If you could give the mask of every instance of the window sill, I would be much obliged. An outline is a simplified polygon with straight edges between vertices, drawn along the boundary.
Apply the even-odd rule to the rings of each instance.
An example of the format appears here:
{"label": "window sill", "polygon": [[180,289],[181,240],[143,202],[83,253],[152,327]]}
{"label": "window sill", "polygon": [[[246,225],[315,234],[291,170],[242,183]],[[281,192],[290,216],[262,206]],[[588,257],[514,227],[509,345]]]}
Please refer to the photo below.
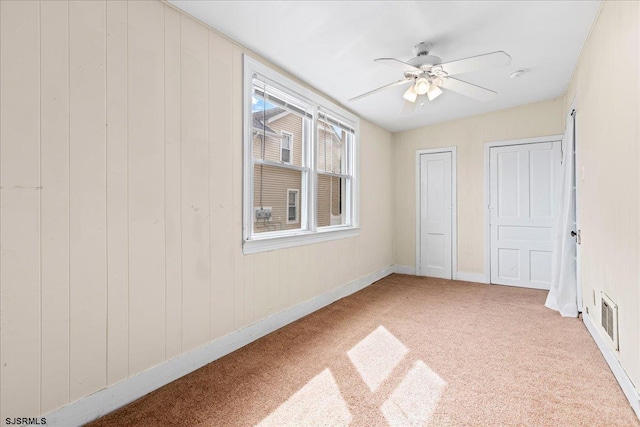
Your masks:
{"label": "window sill", "polygon": [[243,244],[243,252],[245,255],[269,251],[304,245],[324,242],[334,240],[358,236],[360,229],[357,227],[343,228],[326,230],[293,235],[275,237],[261,238],[260,237],[245,241]]}

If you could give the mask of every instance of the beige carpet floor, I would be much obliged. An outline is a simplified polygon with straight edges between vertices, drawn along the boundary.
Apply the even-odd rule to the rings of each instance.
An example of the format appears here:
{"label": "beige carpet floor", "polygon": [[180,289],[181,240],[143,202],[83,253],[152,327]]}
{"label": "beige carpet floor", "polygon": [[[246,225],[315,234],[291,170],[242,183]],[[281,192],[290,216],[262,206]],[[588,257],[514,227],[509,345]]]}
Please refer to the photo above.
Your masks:
{"label": "beige carpet floor", "polygon": [[640,426],[638,420],[581,320],[564,318],[544,307],[546,291],[397,275],[392,275],[363,290],[279,330],[164,387],[94,422],[91,426],[276,426],[341,425],[364,426],[392,425],[397,426]]}

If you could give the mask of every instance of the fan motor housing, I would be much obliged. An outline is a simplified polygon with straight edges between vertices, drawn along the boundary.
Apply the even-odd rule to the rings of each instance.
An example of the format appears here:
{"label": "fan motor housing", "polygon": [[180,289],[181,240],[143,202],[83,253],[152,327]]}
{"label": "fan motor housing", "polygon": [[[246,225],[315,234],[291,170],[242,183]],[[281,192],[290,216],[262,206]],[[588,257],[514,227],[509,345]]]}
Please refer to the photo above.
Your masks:
{"label": "fan motor housing", "polygon": [[432,66],[441,64],[442,62],[441,58],[431,55],[425,55],[421,56],[418,56],[407,61],[407,63],[421,69],[425,71],[431,68]]}
{"label": "fan motor housing", "polygon": [[430,70],[434,65],[438,65],[442,63],[441,58],[429,54],[430,48],[433,46],[432,43],[425,42],[421,42],[413,47],[414,54],[417,56],[407,61],[407,63],[424,71]]}
{"label": "fan motor housing", "polygon": [[421,42],[419,43],[413,47],[414,54],[417,56],[424,56],[429,54],[429,50],[434,45],[431,43],[425,42]]}

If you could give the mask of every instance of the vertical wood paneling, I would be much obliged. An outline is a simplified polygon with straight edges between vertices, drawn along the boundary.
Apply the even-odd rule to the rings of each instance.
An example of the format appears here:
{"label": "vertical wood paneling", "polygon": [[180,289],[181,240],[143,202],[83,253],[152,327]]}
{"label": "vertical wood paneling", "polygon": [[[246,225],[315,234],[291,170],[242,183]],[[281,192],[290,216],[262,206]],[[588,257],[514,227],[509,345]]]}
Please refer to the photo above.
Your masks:
{"label": "vertical wood paneling", "polygon": [[299,270],[304,272],[304,275],[299,274],[298,277],[300,282],[300,286],[298,289],[298,301],[304,301],[308,299],[308,294],[307,273],[308,269],[307,246],[300,248],[299,255],[300,258],[299,263]]}
{"label": "vertical wood paneling", "polygon": [[240,329],[244,324],[244,292],[245,280],[244,261],[241,248],[239,250],[237,242],[234,246],[234,251],[233,278],[234,276],[233,285],[233,300],[232,304],[234,308],[233,311],[233,329]]}
{"label": "vertical wood paneling", "polygon": [[2,199],[0,205],[1,250],[0,291],[0,327],[2,335],[0,366],[2,373],[1,401],[2,417],[23,414],[37,414],[40,410],[41,299],[40,278],[40,226],[39,222],[40,194],[40,64],[39,3],[30,1],[16,2],[4,2],[0,3],[0,92],[2,96],[0,107],[0,183]]}
{"label": "vertical wood paneling", "polygon": [[305,259],[306,275],[305,281],[306,297],[305,299],[310,299],[317,295],[316,276],[318,272],[317,266],[317,258],[316,249],[319,245],[308,245],[304,249],[306,253]]}
{"label": "vertical wood paneling", "polygon": [[300,250],[296,251],[297,261],[297,265],[295,285],[295,301],[301,302],[306,300],[305,290],[307,286],[306,282],[305,257],[304,251]]}
{"label": "vertical wood paneling", "polygon": [[302,290],[304,286],[304,282],[303,277],[301,273],[301,266],[302,260],[301,251],[295,249],[291,251],[289,262],[290,262],[290,297],[292,302],[294,303],[303,301]]}
{"label": "vertical wood paneling", "polygon": [[340,269],[342,266],[344,257],[338,255],[342,253],[341,249],[346,248],[342,241],[333,241],[331,247],[323,249],[327,254],[325,262],[325,271],[330,271],[330,284],[328,289],[333,290],[340,286],[339,280],[341,273]]}
{"label": "vertical wood paneling", "polygon": [[233,102],[233,92],[230,83],[233,79],[232,60],[232,43],[215,33],[209,32],[209,62],[210,80],[209,103],[210,107],[211,181],[211,232],[210,236],[211,246],[211,269],[212,273],[211,306],[211,338],[219,337],[233,331],[233,301],[234,277],[231,267],[234,261],[234,247],[228,243],[233,241],[233,187],[230,183],[233,175],[232,162],[234,152],[233,148],[232,129],[229,125],[232,121],[232,112],[229,107]]}
{"label": "vertical wood paneling", "polygon": [[254,294],[251,296],[255,299],[254,308],[254,320],[265,318],[269,312],[268,299],[267,294],[268,296],[268,252],[263,252],[252,255],[254,259]]}
{"label": "vertical wood paneling", "polygon": [[210,282],[209,200],[209,138],[208,87],[209,80],[208,67],[208,31],[204,27],[185,16],[181,16],[181,80],[182,84],[181,101],[182,123],[181,133],[182,139],[182,239],[183,261],[183,351],[189,350],[208,341],[210,324],[209,312]]}
{"label": "vertical wood paneling", "polygon": [[244,256],[244,297],[243,301],[244,319],[244,326],[248,326],[256,322],[255,315],[255,256]]}
{"label": "vertical wood paneling", "polygon": [[[346,275],[344,274],[345,268],[348,272],[348,267],[345,261],[347,257],[341,256],[339,255],[346,252],[345,251],[349,246],[346,242],[340,241],[336,243],[333,253],[333,258],[331,266],[333,275],[333,287],[334,289],[338,287],[343,283],[342,280],[346,279]],[[359,270],[354,270],[355,273]]]}
{"label": "vertical wood paneling", "polygon": [[279,285],[280,277],[280,251],[271,251],[267,253],[268,272],[265,283],[263,284],[267,286],[268,314],[270,315],[278,312],[280,307],[280,289]]}
{"label": "vertical wood paneling", "polygon": [[327,254],[326,259],[326,268],[325,270],[328,274],[328,290],[337,288],[339,284],[338,280],[340,275],[340,268],[342,265],[342,259],[345,258],[338,255],[342,253],[341,249],[347,248],[343,241],[333,241],[331,245],[323,250]]}
{"label": "vertical wood paneling", "polygon": [[127,166],[128,162],[127,105],[127,1],[107,1],[106,18],[107,39],[106,44],[106,92],[107,149],[106,153],[107,179],[107,302],[107,384],[110,385],[127,377],[129,372],[128,321],[129,302],[128,297],[129,288],[128,279],[128,233]]}
{"label": "vertical wood paneling", "polygon": [[[603,2],[599,15],[584,46],[565,99],[564,112],[568,110],[575,97],[578,109],[576,125],[578,157],[577,170],[582,171],[579,186],[579,223],[585,237],[581,247],[581,273],[585,306],[590,307],[591,316],[597,322],[601,317],[591,293],[599,295],[602,291],[618,303],[618,312],[620,351],[617,356],[630,379],[638,387],[640,383],[640,309],[638,250],[639,213],[638,184],[638,151],[639,137],[638,118],[640,114],[639,33],[640,6],[639,2]],[[617,70],[616,79],[606,86],[599,85],[602,74],[612,67]]]}
{"label": "vertical wood paneling", "polygon": [[320,262],[322,261],[323,253],[319,249],[321,245],[311,245],[309,248],[309,274],[308,281],[308,285],[310,289],[310,298],[314,297],[320,294],[320,290],[322,286],[322,282],[320,277],[324,278],[324,270],[320,266]]}
{"label": "vertical wood paneling", "polygon": [[69,398],[69,206],[69,126],[68,3],[64,1],[41,2],[41,192],[42,298],[42,412],[46,413],[67,403]]}
{"label": "vertical wood paneling", "polygon": [[181,100],[180,21],[180,13],[165,5],[164,25],[165,29],[164,41],[165,46],[165,202],[166,276],[166,357],[171,358],[180,354],[182,350],[182,272],[181,239],[181,119],[180,104]]}
{"label": "vertical wood paneling", "polygon": [[[378,266],[389,266],[392,262],[391,250],[387,245],[391,240],[390,234],[388,240],[378,239],[379,240],[374,247],[378,247],[382,248],[380,252],[384,254],[385,250],[389,254],[385,257],[378,256],[364,257],[359,257],[361,261],[352,265],[350,261],[350,257],[338,257],[341,262],[337,268],[339,272],[338,286],[349,282],[359,278],[379,268]],[[360,246],[355,238],[342,242],[341,248],[337,252],[341,254],[348,253],[358,253]],[[374,257],[375,261],[368,261],[367,264],[371,265],[371,269],[362,269],[363,260],[367,260]],[[389,219],[393,216],[389,214]]]}
{"label": "vertical wood paneling", "polygon": [[[38,414],[40,407],[40,315],[39,220],[39,202],[38,191],[33,185],[30,190],[24,189],[3,191],[1,215],[2,239],[1,249],[2,253],[2,355],[0,359],[2,366],[2,397],[3,417],[15,414]],[[3,157],[3,167],[7,158]]]}
{"label": "vertical wood paneling", "polygon": [[306,248],[303,247],[298,253],[300,258],[299,263],[299,272],[298,276],[300,285],[299,284],[298,295],[299,295],[297,301],[304,301],[308,299],[308,286],[307,279],[308,263],[308,259],[306,251]]}
{"label": "vertical wood paneling", "polygon": [[106,6],[104,1],[74,1],[69,3],[70,71],[70,399],[74,400],[105,387],[106,383],[106,169],[105,55],[105,12]]}
{"label": "vertical wood paneling", "polygon": [[304,301],[308,299],[310,294],[308,279],[309,263],[309,258],[308,254],[309,250],[308,251],[309,246],[305,246],[300,249],[300,257],[301,255],[300,267],[305,273],[303,278],[301,278],[303,284],[300,290],[300,297],[299,301]]}
{"label": "vertical wood paneling", "polygon": [[290,297],[289,290],[290,279],[291,271],[291,262],[290,260],[291,248],[288,248],[281,251],[281,255],[279,258],[279,267],[280,279],[278,284],[279,290],[279,298],[280,302],[279,311],[289,306]]}
{"label": "vertical wood paneling", "polygon": [[1,155],[3,160],[0,175],[3,190],[13,190],[25,187],[38,187],[40,183],[40,166],[39,161],[40,151],[40,111],[39,107],[40,95],[40,66],[39,3],[35,1],[2,1],[1,46],[2,61],[1,66],[2,88],[2,126],[0,133],[2,138]]}
{"label": "vertical wood paneling", "polygon": [[[232,48],[232,100],[230,105],[232,116],[232,141],[242,141],[243,101],[243,66],[242,49],[235,44]],[[232,188],[233,224],[232,231],[234,236],[242,236],[242,203],[243,181],[243,144],[232,144]],[[234,317],[234,328],[239,328],[244,322],[244,300],[245,292],[244,288],[245,280],[243,268],[244,264],[244,257],[242,251],[242,240],[234,237],[233,241],[234,267],[233,295]]]}
{"label": "vertical wood paneling", "polygon": [[296,287],[300,285],[297,279],[297,272],[299,265],[299,252],[294,248],[290,248],[287,254],[288,266],[287,264],[288,272],[287,297],[286,306],[288,307],[298,302],[296,291]]}
{"label": "vertical wood paneling", "polygon": [[159,1],[5,1],[0,2],[0,416],[36,416],[86,396],[148,368],[361,276],[362,256],[351,260],[343,254],[356,253],[356,239],[243,256],[242,251],[242,48]]}
{"label": "vertical wood paneling", "polygon": [[129,336],[130,371],[139,372],[164,360],[165,352],[165,275],[164,174],[165,170],[164,107],[164,6],[158,2],[129,2],[128,90],[129,176]]}

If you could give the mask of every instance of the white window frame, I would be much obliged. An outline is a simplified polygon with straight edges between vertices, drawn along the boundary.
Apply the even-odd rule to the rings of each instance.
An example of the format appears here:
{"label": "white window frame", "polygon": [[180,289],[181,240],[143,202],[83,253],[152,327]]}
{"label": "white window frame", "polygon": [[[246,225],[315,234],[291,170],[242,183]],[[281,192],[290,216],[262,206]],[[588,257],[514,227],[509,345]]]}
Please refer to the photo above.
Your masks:
{"label": "white window frame", "polygon": [[[286,224],[296,224],[300,222],[299,196],[300,191],[297,189],[287,189],[286,198],[287,198],[286,205],[286,209],[287,215]],[[292,206],[289,206],[289,197],[291,193],[295,193],[295,218],[292,220],[289,219],[289,208]]]}
{"label": "white window frame", "polygon": [[[243,100],[243,253],[248,254],[357,236],[359,232],[359,118],[318,94],[295,82],[248,56],[244,54]],[[311,129],[308,129],[309,146],[302,148],[304,158],[300,170],[307,171],[308,179],[303,179],[298,197],[298,218],[301,225],[301,229],[257,233],[253,232],[254,209],[253,204],[253,184],[254,162],[252,156],[252,111],[253,79],[256,75],[268,80],[269,84],[281,91],[305,102],[311,106]],[[319,110],[353,128],[354,134],[349,165],[350,175],[350,195],[343,210],[346,219],[344,224],[318,228],[316,222],[316,206],[318,182],[316,171],[316,152],[317,120]]]}
{"label": "white window frame", "polygon": [[[290,132],[285,131],[281,131],[280,152],[280,161],[286,164],[293,164],[293,134]],[[283,160],[282,155],[283,149],[283,144],[284,138],[285,136],[289,137],[289,161],[287,162]]]}
{"label": "white window frame", "polygon": [[[330,145],[329,153],[330,167],[327,163],[327,157],[325,155],[324,170],[319,170],[316,172],[316,176],[322,175],[331,178],[339,178],[341,183],[344,178],[346,184],[349,184],[353,177],[348,173],[351,169],[351,159],[354,155],[352,145],[356,142],[352,141],[350,145],[346,145],[348,141],[344,140],[344,150],[341,155],[341,172],[333,172],[333,144]],[[344,189],[347,197],[347,201],[341,210],[340,216],[347,218],[347,224],[350,216],[350,205],[348,201],[352,189],[350,185],[345,185]],[[323,112],[325,120],[339,120],[331,112],[327,113]],[[329,130],[327,126],[323,126],[325,133]],[[327,150],[326,141],[324,142],[325,154]],[[330,225],[324,226],[321,228],[334,227],[334,225]],[[329,217],[331,218],[333,212],[329,212]],[[316,136],[318,135],[317,128],[316,130]]]}

